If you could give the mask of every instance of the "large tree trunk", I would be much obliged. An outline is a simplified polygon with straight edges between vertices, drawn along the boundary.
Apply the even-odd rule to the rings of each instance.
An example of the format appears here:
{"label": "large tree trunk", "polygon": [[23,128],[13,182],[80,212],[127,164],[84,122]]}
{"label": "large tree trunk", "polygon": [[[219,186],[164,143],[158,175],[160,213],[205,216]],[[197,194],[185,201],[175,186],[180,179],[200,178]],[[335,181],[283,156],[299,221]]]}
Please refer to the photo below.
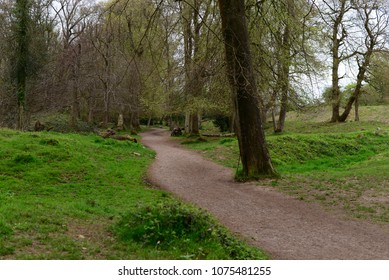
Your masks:
{"label": "large tree trunk", "polygon": [[237,123],[237,133],[243,170],[242,176],[250,178],[256,178],[264,176],[274,176],[276,173],[272,165],[265,138],[257,94],[256,83],[253,70],[249,45],[247,25],[245,15],[245,1],[241,0],[219,0],[219,4],[222,21],[222,27],[225,43],[227,65],[229,78],[233,92],[234,110],[236,111]]}

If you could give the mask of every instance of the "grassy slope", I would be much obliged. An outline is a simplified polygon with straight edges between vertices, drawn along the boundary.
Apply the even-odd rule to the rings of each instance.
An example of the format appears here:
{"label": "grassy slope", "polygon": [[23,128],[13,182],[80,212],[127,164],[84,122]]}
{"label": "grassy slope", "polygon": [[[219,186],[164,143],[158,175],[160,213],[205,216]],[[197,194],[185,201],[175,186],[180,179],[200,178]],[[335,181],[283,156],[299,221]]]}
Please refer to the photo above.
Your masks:
{"label": "grassy slope", "polygon": [[[350,122],[342,124],[332,124],[325,122],[320,122],[325,114],[325,109],[316,107],[317,118],[313,118],[312,112],[308,112],[306,116],[302,113],[298,119],[294,113],[286,125],[286,132],[279,135],[273,134],[269,128],[267,138],[273,162],[282,175],[280,180],[265,180],[260,182],[261,185],[269,185],[304,200],[313,201],[319,201],[330,208],[341,208],[351,215],[358,217],[381,222],[389,222],[389,124],[375,121]],[[209,138],[207,142],[186,141],[188,147],[199,150],[205,155],[220,163],[232,168],[237,168],[238,156],[237,140],[232,138],[221,139],[213,139]],[[389,107],[377,106],[377,108],[371,107],[362,107],[361,111],[371,119],[386,116],[388,123],[388,115]],[[307,119],[314,120],[308,123]]]}
{"label": "grassy slope", "polygon": [[[263,254],[246,246],[221,227],[208,215],[184,204],[176,202],[166,193],[145,187],[142,177],[155,154],[139,144],[100,138],[94,135],[84,136],[75,134],[41,133],[25,133],[0,129],[0,259],[146,259],[211,258],[215,259],[236,258],[265,258]],[[197,217],[202,223],[200,229],[206,230],[212,227],[212,232],[197,239],[187,232],[176,230],[180,225],[181,221],[175,222],[183,214]],[[164,242],[151,239],[151,233],[158,233],[161,240],[166,235],[170,236],[176,229],[175,236],[170,238],[168,247]],[[139,227],[146,232],[136,240],[131,237],[133,229],[139,232]],[[163,232],[158,230],[164,220],[170,221]],[[196,224],[184,220],[188,228],[196,228]],[[147,217],[142,220],[135,220],[138,227],[132,226],[135,217]],[[188,247],[173,245],[188,242]],[[153,221],[155,227],[151,231],[149,221]],[[225,243],[219,241],[222,236]]]}

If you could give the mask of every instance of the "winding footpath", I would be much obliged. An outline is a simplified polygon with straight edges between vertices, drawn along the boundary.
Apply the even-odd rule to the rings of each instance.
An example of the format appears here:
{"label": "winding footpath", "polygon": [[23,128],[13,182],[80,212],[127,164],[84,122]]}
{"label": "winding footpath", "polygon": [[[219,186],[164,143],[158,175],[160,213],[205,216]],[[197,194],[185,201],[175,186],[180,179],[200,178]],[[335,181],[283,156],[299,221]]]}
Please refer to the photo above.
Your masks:
{"label": "winding footpath", "polygon": [[274,259],[389,259],[389,224],[379,225],[360,220],[345,217],[340,214],[324,210],[321,206],[314,203],[307,203],[277,192],[269,188],[259,186],[253,183],[238,183],[233,181],[232,171],[203,158],[199,153],[182,148],[179,143],[171,140],[167,131],[160,129],[154,129],[142,134],[142,143],[157,152],[156,159],[150,168],[148,176],[152,184],[173,193],[178,197],[209,211],[222,223],[232,231],[244,237],[252,244],[264,250]]}

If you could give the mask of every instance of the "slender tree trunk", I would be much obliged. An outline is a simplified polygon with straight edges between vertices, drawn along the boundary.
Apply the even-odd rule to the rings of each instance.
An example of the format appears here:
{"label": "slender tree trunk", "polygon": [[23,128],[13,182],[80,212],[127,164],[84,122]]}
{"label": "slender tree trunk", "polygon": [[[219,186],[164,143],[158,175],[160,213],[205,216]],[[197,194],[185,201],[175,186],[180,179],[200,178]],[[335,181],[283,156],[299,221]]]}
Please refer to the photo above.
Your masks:
{"label": "slender tree trunk", "polygon": [[275,133],[277,130],[277,123],[275,111],[275,108],[272,108],[272,119],[273,129]]}
{"label": "slender tree trunk", "polygon": [[340,113],[340,96],[339,79],[338,75],[339,63],[339,59],[337,58],[333,55],[333,60],[334,60],[332,68],[332,94],[331,98],[332,110],[331,122],[337,122],[339,121]]}
{"label": "slender tree trunk", "polygon": [[355,101],[355,121],[359,121],[359,97],[357,97]]}
{"label": "slender tree trunk", "polygon": [[[332,31],[332,93],[331,97],[332,107],[332,111],[331,122],[338,122],[340,117],[340,96],[339,77],[338,75],[340,62],[344,59],[339,53],[339,49],[347,35],[343,33],[343,30],[341,29],[343,18],[346,12],[346,8],[347,0],[339,0],[340,8],[339,13],[334,20],[334,23]],[[342,33],[341,37],[339,39],[339,34],[340,30]]]}
{"label": "slender tree trunk", "polygon": [[347,102],[345,109],[343,113],[339,118],[340,123],[341,122],[345,122],[348,116],[351,111],[353,103],[357,101],[362,91],[362,84],[365,78],[365,75],[368,67],[370,63],[371,57],[373,53],[373,47],[371,47],[366,53],[364,57],[364,62],[360,66],[358,72],[357,79],[357,83],[354,92]]}
{"label": "slender tree trunk", "polygon": [[81,66],[80,63],[81,47],[80,43],[74,53],[74,62],[72,66],[72,72],[71,74],[73,83],[72,94],[72,104],[70,125],[73,129],[77,129],[77,122],[80,116],[80,112],[79,91],[79,70]]}
{"label": "slender tree trunk", "polygon": [[135,97],[136,101],[133,101],[130,112],[130,127],[135,131],[139,131],[141,130],[140,126],[139,109],[139,98],[138,93],[135,93],[134,99]]}
{"label": "slender tree trunk", "polygon": [[18,114],[17,129],[22,130],[23,130],[24,126],[24,118],[25,112],[24,114],[25,108],[24,110],[24,105],[25,104],[22,103],[18,104]]}
{"label": "slender tree trunk", "polygon": [[21,130],[24,128],[25,110],[26,91],[27,75],[28,51],[29,51],[28,32],[29,9],[27,0],[17,0],[15,10],[17,22],[17,33],[16,37],[17,43],[17,50],[16,73],[16,90],[18,109],[18,115],[17,119],[16,128]]}
{"label": "slender tree trunk", "polygon": [[88,123],[91,124],[93,123],[93,118],[94,120],[93,113],[93,108],[89,107],[88,112]]}
{"label": "slender tree trunk", "polygon": [[190,133],[191,121],[190,114],[191,113],[187,112],[185,114],[185,124],[184,122],[185,133],[189,134]]}
{"label": "slender tree trunk", "polygon": [[279,133],[284,131],[284,128],[287,110],[288,101],[289,87],[289,82],[288,80],[284,80],[283,83],[285,83],[285,86],[283,86],[281,100],[280,112],[279,117],[276,128],[275,132]]}
{"label": "slender tree trunk", "polygon": [[151,126],[152,116],[149,116],[147,124],[147,127],[150,127]]}
{"label": "slender tree trunk", "polygon": [[247,26],[245,15],[245,1],[231,0],[219,0],[219,4],[222,21],[222,27],[225,43],[227,68],[229,78],[233,92],[234,110],[236,111],[237,123],[237,132],[243,171],[243,177],[256,178],[263,176],[274,176],[276,173],[272,165],[265,138],[259,105],[255,78],[252,65]]}
{"label": "slender tree trunk", "polygon": [[289,79],[290,79],[289,75],[291,63],[291,39],[290,37],[291,25],[289,21],[294,17],[293,3],[289,0],[287,2],[287,7],[288,17],[286,21],[286,25],[282,35],[282,41],[280,44],[281,57],[279,57],[280,61],[280,72],[278,77],[280,86],[281,93],[281,97],[280,112],[275,132],[283,132],[284,128],[287,110],[289,97],[290,83]]}
{"label": "slender tree trunk", "polygon": [[[289,86],[289,73],[290,63],[291,62],[287,61],[282,62],[282,63],[280,76],[279,76],[281,87],[280,85],[281,93],[281,98],[280,109],[279,118],[276,127],[275,132],[279,133],[283,132],[286,116],[288,104]],[[289,58],[284,58],[287,59],[291,59]]]}
{"label": "slender tree trunk", "polygon": [[111,108],[110,99],[110,95],[109,86],[107,82],[105,83],[104,84],[104,112],[103,121],[104,127],[107,127],[110,120],[110,106]]}
{"label": "slender tree trunk", "polygon": [[237,112],[233,111],[230,118],[230,131],[231,133],[235,133],[236,129],[236,113]]}
{"label": "slender tree trunk", "polygon": [[189,133],[192,135],[199,135],[199,117],[198,113],[194,112],[196,113],[190,113],[190,126]]}

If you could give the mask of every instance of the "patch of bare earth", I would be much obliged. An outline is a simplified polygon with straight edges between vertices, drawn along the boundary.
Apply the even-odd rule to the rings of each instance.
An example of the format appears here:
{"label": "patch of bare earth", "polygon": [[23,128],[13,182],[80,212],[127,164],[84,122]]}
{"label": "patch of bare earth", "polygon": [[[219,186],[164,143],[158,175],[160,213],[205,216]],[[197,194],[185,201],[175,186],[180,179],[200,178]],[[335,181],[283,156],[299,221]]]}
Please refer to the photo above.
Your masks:
{"label": "patch of bare earth", "polygon": [[84,259],[106,259],[110,257],[110,252],[115,239],[111,232],[108,231],[107,227],[107,223],[103,221],[96,221],[92,223],[81,223],[74,221],[67,225],[66,236],[70,238],[75,241],[82,250],[82,254]]}
{"label": "patch of bare earth", "polygon": [[[54,256],[57,258],[61,255],[67,260],[67,250],[75,249],[79,252],[81,252],[81,259],[108,259],[115,258],[112,254],[112,248],[115,243],[115,239],[111,232],[108,230],[107,221],[101,220],[92,222],[75,220],[71,220],[62,226],[62,230],[55,232],[35,234],[37,235],[22,233],[18,234],[14,242],[17,248],[14,253],[6,256],[6,259],[29,258],[38,258]],[[61,239],[64,243],[61,245],[61,241],[57,241]],[[51,240],[56,244],[52,244]]]}
{"label": "patch of bare earth", "polygon": [[171,141],[167,132],[160,129],[154,129],[143,134],[143,143],[157,152],[156,159],[149,170],[149,180],[154,184],[170,192],[183,199],[209,211],[231,230],[246,238],[252,244],[268,252],[273,259],[389,259],[389,222],[378,225],[362,220],[348,218],[340,212],[325,210],[321,205],[314,203],[309,203],[276,191],[268,187],[261,187],[254,183],[238,183],[234,181],[232,171],[203,158],[199,153],[183,149],[176,141]]}

